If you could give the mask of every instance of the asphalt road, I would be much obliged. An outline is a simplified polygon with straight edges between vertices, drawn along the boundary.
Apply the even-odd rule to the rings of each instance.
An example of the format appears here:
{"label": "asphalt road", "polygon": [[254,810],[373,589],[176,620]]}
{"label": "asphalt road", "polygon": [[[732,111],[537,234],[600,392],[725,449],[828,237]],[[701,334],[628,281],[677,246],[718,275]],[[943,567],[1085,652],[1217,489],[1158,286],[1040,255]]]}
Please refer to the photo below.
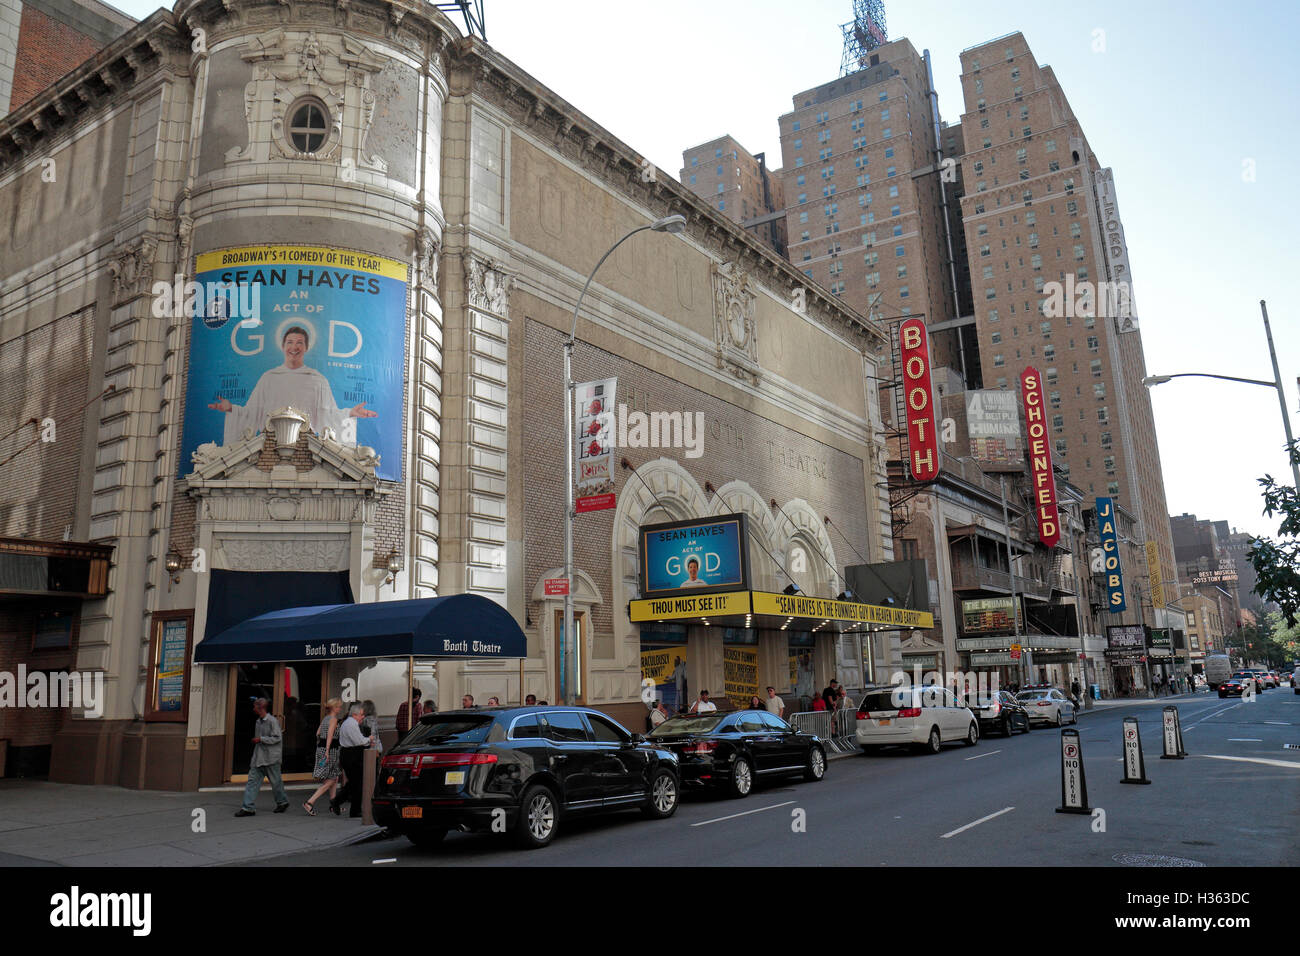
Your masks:
{"label": "asphalt road", "polygon": [[[1082,715],[1079,725],[1090,805],[1105,816],[1057,814],[1061,799],[1059,731],[1042,728],[1007,739],[991,736],[972,748],[955,743],[936,756],[890,751],[833,760],[822,783],[776,782],[739,800],[689,793],[672,819],[644,822],[636,812],[565,821],[553,845],[540,851],[521,852],[500,836],[452,833],[438,850],[419,851],[402,838],[385,838],[352,846],[268,859],[267,866],[504,866],[626,865],[663,867],[767,865],[1104,866],[1275,866],[1300,864],[1300,749],[1286,750],[1285,744],[1300,744],[1300,697],[1285,688],[1269,690],[1253,703],[1204,695],[1178,699],[1187,759],[1161,760],[1161,701]],[[1139,716],[1149,786],[1121,785],[1121,721],[1126,714]]]}

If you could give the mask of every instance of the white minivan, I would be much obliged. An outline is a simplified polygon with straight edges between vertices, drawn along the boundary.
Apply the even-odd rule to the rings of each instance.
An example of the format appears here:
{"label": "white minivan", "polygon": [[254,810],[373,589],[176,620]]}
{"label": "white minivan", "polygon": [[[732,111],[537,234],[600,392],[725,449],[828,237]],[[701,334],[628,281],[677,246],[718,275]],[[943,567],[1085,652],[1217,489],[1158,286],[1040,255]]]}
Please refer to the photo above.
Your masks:
{"label": "white minivan", "polygon": [[868,688],[856,712],[856,739],[864,751],[890,745],[912,746],[932,754],[938,753],[943,743],[960,741],[971,747],[979,741],[978,719],[969,708],[961,704],[950,690],[935,685],[923,686],[901,686]]}

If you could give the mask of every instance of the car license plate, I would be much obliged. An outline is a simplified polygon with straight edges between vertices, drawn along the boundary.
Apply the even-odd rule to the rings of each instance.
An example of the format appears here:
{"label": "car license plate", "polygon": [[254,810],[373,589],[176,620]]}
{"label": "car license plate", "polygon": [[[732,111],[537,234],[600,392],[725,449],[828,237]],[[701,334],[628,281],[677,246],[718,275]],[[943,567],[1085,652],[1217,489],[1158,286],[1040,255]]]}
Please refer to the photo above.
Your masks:
{"label": "car license plate", "polygon": [[456,785],[463,784],[465,780],[465,771],[447,771],[445,778],[445,785]]}
{"label": "car license plate", "polygon": [[878,720],[878,726],[886,726],[891,723],[891,719],[887,718]]}
{"label": "car license plate", "polygon": [[422,807],[415,806],[413,807],[403,807],[401,810],[401,815],[403,818],[414,819],[418,819],[422,818]]}

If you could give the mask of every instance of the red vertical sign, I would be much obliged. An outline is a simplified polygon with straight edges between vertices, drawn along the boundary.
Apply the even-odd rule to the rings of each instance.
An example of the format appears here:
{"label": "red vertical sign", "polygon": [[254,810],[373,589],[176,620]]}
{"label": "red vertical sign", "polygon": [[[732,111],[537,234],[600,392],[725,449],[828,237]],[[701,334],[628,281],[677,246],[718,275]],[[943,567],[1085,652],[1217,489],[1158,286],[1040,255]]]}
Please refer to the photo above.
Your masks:
{"label": "red vertical sign", "polygon": [[1047,547],[1054,548],[1060,539],[1060,526],[1051,454],[1046,427],[1042,385],[1037,369],[1031,366],[1025,368],[1021,375],[1021,389],[1026,421],[1032,485],[1031,491],[1040,540]]}
{"label": "red vertical sign", "polygon": [[914,481],[929,482],[935,480],[939,473],[939,451],[927,332],[921,319],[909,319],[900,325],[899,332],[909,451],[909,465]]}

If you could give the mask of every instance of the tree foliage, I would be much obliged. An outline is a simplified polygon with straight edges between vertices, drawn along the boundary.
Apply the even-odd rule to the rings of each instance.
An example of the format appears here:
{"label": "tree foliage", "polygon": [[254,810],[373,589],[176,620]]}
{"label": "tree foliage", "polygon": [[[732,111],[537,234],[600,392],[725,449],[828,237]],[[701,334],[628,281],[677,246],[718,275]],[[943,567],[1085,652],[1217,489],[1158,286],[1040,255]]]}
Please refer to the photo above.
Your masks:
{"label": "tree foliage", "polygon": [[[1288,627],[1295,627],[1300,617],[1300,495],[1295,487],[1277,482],[1270,474],[1257,480],[1262,488],[1265,516],[1280,519],[1278,539],[1259,538],[1254,541],[1247,555],[1258,577],[1253,591],[1266,601],[1277,605]],[[1300,464],[1300,440],[1287,446],[1292,464]]]}

